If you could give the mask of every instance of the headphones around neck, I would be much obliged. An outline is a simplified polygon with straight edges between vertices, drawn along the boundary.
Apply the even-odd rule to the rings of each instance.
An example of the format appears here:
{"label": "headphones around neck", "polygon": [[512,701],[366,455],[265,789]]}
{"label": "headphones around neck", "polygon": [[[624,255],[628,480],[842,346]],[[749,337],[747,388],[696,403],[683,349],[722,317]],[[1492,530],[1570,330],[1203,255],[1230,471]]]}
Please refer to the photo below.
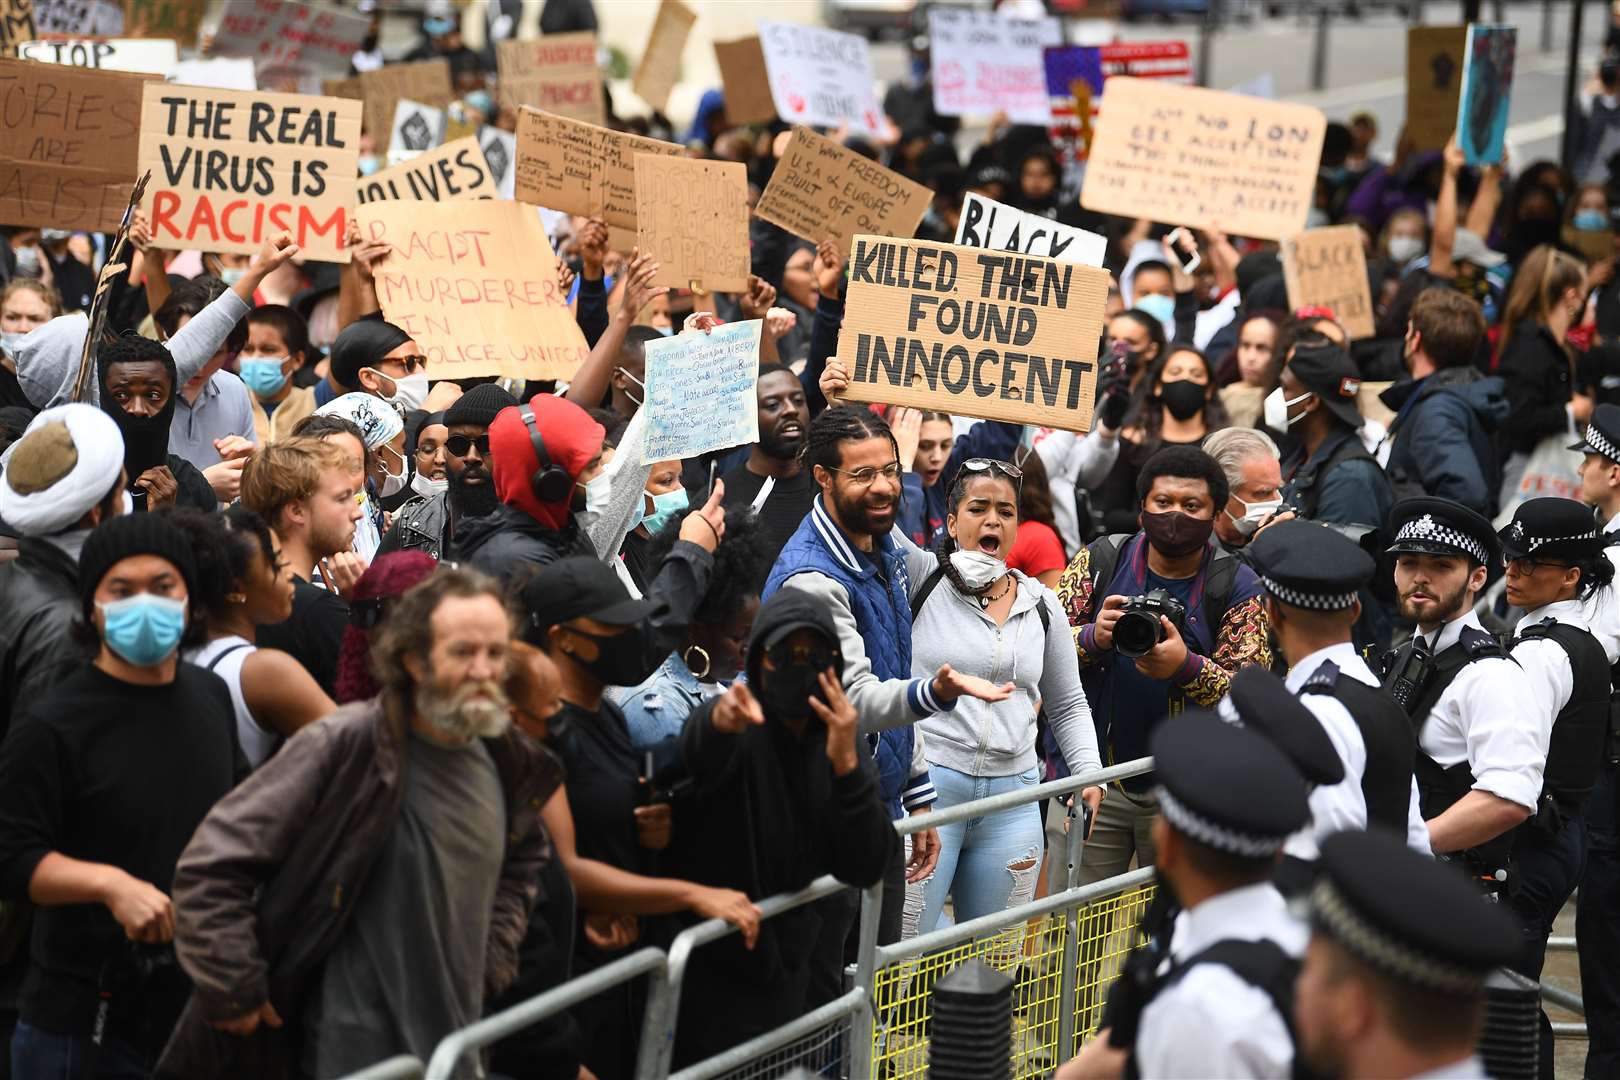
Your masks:
{"label": "headphones around neck", "polygon": [[573,480],[563,467],[553,462],[548,453],[532,408],[526,405],[520,408],[520,418],[527,427],[539,467],[531,478],[531,488],[536,498],[543,503],[560,503],[569,497],[573,486]]}

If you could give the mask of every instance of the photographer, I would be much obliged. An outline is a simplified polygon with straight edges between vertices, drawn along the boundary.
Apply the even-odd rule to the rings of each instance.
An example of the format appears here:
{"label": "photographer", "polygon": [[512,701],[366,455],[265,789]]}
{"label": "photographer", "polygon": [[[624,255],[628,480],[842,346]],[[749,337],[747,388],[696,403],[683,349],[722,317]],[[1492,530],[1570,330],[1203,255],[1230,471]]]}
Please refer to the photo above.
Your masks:
{"label": "photographer", "polygon": [[[1229,491],[1225,473],[1207,453],[1191,447],[1168,447],[1148,459],[1137,478],[1140,533],[1100,537],[1079,554],[1062,576],[1057,592],[1074,632],[1082,676],[1107,760],[1121,762],[1145,756],[1152,732],[1166,715],[1178,714],[1190,705],[1211,707],[1226,694],[1232,673],[1245,664],[1270,665],[1267,626],[1256,575],[1211,541],[1215,514],[1228,503]],[[1157,809],[1145,777],[1123,782],[1118,797],[1104,800],[1082,864],[1082,881],[1088,883],[1126,870],[1134,854],[1142,866],[1155,861],[1150,829]]]}

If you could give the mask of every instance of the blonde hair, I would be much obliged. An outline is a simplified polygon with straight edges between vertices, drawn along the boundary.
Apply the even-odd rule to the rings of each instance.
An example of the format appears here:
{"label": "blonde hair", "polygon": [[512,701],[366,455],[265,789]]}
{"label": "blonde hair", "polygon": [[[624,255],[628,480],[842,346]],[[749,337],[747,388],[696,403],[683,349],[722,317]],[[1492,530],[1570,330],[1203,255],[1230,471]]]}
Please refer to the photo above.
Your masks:
{"label": "blonde hair", "polygon": [[1580,289],[1585,285],[1586,269],[1578,258],[1548,245],[1541,245],[1531,250],[1516,270],[1505,299],[1502,322],[1510,339],[1522,322],[1529,319],[1543,324],[1559,298],[1569,289]]}
{"label": "blonde hair", "polygon": [[260,515],[273,530],[279,527],[279,514],[287,505],[307,499],[316,491],[324,474],[330,471],[339,471],[346,475],[350,472],[349,456],[339,447],[316,438],[296,436],[268,444],[255,452],[242,471],[239,502]]}

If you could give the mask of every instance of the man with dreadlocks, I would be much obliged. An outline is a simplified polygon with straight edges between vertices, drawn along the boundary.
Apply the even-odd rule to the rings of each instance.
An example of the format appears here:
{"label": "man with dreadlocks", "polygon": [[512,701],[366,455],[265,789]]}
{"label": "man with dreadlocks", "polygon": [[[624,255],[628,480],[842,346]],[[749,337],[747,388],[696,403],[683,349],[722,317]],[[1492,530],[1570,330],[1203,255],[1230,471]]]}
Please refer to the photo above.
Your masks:
{"label": "man with dreadlocks", "polygon": [[[941,665],[933,676],[913,677],[907,546],[893,533],[901,490],[901,463],[896,442],[885,421],[865,408],[844,406],[826,410],[811,423],[803,456],[819,489],[809,513],[779,554],[761,597],[766,601],[781,588],[799,589],[832,613],[844,661],[842,684],[871,746],[874,742],[881,793],[892,818],[926,811],[936,798],[919,736],[910,725],[925,717],[953,709],[962,695],[993,702],[1007,699],[1013,690]],[[932,871],[940,853],[937,833],[931,829],[914,835],[909,868],[899,854],[886,877],[886,892],[896,898],[885,906],[879,942],[898,940],[904,880],[919,881]],[[819,957],[833,957],[855,912],[850,899],[830,897]],[[812,974],[819,1003],[841,992],[841,962]],[[911,548],[921,576],[933,567],[922,564],[931,558]]]}

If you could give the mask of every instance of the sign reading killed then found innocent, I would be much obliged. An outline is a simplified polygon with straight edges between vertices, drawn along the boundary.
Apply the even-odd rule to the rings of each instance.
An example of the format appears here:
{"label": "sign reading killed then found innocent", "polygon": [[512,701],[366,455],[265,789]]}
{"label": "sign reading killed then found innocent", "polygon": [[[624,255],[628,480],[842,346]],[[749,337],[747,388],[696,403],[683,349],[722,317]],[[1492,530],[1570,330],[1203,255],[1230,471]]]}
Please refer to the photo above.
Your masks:
{"label": "sign reading killed then found innocent", "polygon": [[1090,427],[1096,382],[1096,357],[1110,277],[1101,269],[1047,258],[952,245],[862,235],[855,238],[839,356],[849,374],[848,399],[945,410],[955,414],[1084,431]]}

